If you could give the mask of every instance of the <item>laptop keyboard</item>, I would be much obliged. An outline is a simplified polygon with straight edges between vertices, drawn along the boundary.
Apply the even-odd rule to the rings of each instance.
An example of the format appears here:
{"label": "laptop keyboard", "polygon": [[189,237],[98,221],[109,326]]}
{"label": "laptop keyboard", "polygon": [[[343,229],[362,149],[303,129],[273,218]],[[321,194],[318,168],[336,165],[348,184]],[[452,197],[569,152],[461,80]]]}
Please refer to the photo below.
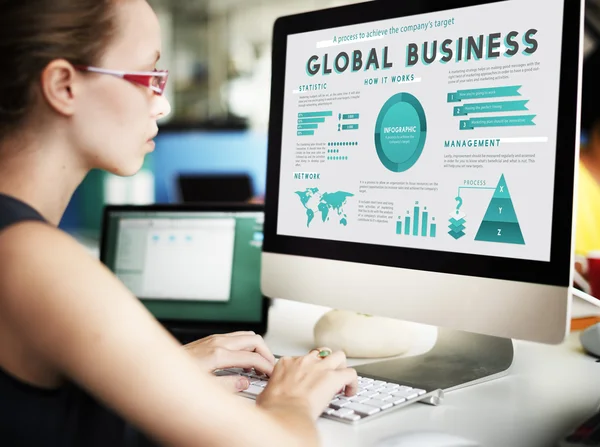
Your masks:
{"label": "laptop keyboard", "polygon": [[[336,395],[322,413],[321,417],[349,424],[355,424],[388,413],[416,402],[420,402],[437,405],[444,399],[442,390],[429,390],[413,387],[403,384],[383,381],[359,376],[358,381],[359,388],[356,396],[348,397],[343,394]],[[241,369],[233,368],[217,371],[215,375],[240,375],[248,377],[250,384],[249,388],[239,394],[255,400],[268,384],[268,377],[254,373],[245,372]]]}

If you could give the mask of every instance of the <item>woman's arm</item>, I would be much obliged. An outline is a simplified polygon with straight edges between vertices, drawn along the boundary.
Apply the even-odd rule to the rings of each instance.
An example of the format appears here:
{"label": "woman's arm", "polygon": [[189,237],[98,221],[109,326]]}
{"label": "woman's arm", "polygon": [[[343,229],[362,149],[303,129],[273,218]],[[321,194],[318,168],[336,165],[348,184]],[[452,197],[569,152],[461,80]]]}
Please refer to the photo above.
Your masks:
{"label": "woman's arm", "polygon": [[[152,437],[167,445],[180,446],[217,446],[316,445],[318,441],[310,402],[301,399],[271,399],[264,407],[255,406],[227,391],[188,354],[177,343],[115,277],[72,239],[58,230],[36,222],[27,222],[5,230],[0,237],[0,311],[18,337],[44,360]],[[338,389],[346,383],[335,383]]]}

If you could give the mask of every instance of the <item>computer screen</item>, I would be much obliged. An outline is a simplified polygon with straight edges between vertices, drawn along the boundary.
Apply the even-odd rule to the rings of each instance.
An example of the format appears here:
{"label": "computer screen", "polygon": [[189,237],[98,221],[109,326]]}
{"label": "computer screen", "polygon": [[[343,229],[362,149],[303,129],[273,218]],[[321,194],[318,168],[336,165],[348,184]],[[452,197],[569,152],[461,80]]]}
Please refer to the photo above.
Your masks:
{"label": "computer screen", "polygon": [[117,209],[108,212],[105,223],[102,259],[123,283],[138,297],[157,319],[184,321],[260,322],[263,314],[263,300],[260,288],[260,259],[263,235],[263,211],[197,211],[183,210],[161,211],[134,209]]}
{"label": "computer screen", "polygon": [[508,5],[495,5],[292,35],[288,37],[282,139],[282,152],[280,176],[278,234],[283,235],[536,260],[550,261],[559,87],[561,33],[562,19],[562,2],[557,2],[543,20],[530,20],[537,10],[536,2],[512,2]]}
{"label": "computer screen", "polygon": [[[556,309],[556,318],[548,326],[545,338],[564,336],[567,312],[567,289],[570,284],[573,192],[578,135],[578,85],[580,61],[580,3],[567,0],[518,0],[494,2],[459,1],[373,2],[282,18],[275,26],[273,91],[271,109],[267,190],[263,287],[276,295],[284,290],[295,299],[453,327],[485,333],[539,339],[540,333],[526,335],[525,320],[487,325],[481,321],[504,309],[510,314],[535,305]],[[279,277],[276,272],[293,269],[292,264],[325,269],[327,276],[316,271],[300,285],[293,279]],[[362,277],[372,288],[355,283]],[[318,290],[329,283],[328,296]]]}

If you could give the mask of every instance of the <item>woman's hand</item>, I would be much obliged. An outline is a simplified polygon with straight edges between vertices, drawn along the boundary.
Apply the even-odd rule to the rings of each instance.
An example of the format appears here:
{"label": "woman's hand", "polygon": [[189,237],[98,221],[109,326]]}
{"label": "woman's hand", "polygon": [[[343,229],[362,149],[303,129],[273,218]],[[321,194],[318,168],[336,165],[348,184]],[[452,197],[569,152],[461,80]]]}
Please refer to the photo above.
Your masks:
{"label": "woman's hand", "polygon": [[313,350],[307,356],[294,358],[280,358],[265,389],[257,398],[257,404],[268,409],[273,409],[290,405],[300,406],[306,409],[314,420],[318,418],[336,393],[344,392],[346,396],[352,396],[356,394],[358,386],[356,370],[346,367],[346,356],[341,350],[323,358],[319,356],[319,350]]}
{"label": "woman's hand", "polygon": [[[273,372],[275,358],[266,345],[262,337],[252,332],[236,332],[222,335],[212,335],[183,346],[192,356],[198,360],[207,371],[212,372],[218,369],[233,368],[255,369],[257,372],[269,375]],[[239,391],[246,389],[249,385],[247,378],[234,376],[222,376],[220,380],[229,384]]]}

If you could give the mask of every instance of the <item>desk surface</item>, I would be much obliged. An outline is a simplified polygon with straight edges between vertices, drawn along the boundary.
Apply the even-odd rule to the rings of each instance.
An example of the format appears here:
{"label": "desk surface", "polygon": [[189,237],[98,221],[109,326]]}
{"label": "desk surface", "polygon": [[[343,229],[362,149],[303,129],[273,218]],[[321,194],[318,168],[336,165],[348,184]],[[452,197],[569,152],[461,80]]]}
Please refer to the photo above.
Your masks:
{"label": "desk surface", "polygon": [[[581,351],[577,334],[572,334],[563,345],[551,346],[519,341],[515,341],[515,360],[507,377],[448,393],[441,406],[435,407],[417,403],[393,413],[355,427],[323,419],[319,420],[318,425],[324,446],[343,446],[348,447],[371,446],[381,439],[405,431],[442,431],[474,440],[486,447],[552,447],[560,437],[595,411],[600,404],[600,364]],[[269,315],[269,330],[264,339],[276,355],[303,355],[313,347],[313,325],[329,309],[322,307],[275,299]],[[361,362],[350,360],[351,366]]]}

